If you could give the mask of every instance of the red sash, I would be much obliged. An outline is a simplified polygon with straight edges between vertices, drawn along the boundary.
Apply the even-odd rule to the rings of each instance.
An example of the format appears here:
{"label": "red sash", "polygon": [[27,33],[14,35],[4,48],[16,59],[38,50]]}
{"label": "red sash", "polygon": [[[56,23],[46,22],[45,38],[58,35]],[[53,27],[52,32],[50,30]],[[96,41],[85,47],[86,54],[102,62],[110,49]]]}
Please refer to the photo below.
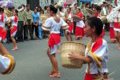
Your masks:
{"label": "red sash", "polygon": [[[101,37],[97,39],[92,47],[92,51],[91,49],[92,53],[92,54],[98,49],[100,48],[103,42],[102,38]],[[93,75],[89,73],[90,66],[88,66],[88,73],[85,74],[85,76],[84,80],[94,80],[94,79]],[[88,63],[88,65],[89,65],[89,64]]]}
{"label": "red sash", "polygon": [[114,27],[118,29],[120,29],[120,23],[118,22],[114,22]]}
{"label": "red sash", "polygon": [[4,28],[0,27],[0,36],[2,39],[3,40],[7,39],[6,38],[7,32]]}
{"label": "red sash", "polygon": [[110,32],[109,30],[110,38],[111,39],[115,39],[115,33],[113,27],[110,27]]}
{"label": "red sash", "polygon": [[16,15],[14,18],[14,22],[18,22],[18,17]]}
{"label": "red sash", "polygon": [[17,32],[17,26],[14,26],[10,28],[10,34],[12,35]]}
{"label": "red sash", "polygon": [[4,19],[4,14],[1,14],[0,22],[1,20],[3,23]]}

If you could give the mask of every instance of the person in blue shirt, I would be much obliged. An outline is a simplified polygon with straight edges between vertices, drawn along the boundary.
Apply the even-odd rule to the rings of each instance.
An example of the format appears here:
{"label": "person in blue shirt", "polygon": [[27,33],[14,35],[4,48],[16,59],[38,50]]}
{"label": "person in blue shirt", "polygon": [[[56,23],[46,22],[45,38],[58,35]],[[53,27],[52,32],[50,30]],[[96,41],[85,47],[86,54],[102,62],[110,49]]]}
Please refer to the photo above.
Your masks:
{"label": "person in blue shirt", "polygon": [[42,6],[38,6],[37,9],[37,10],[40,15],[39,18],[40,16],[39,22],[38,31],[39,39],[41,40],[43,37],[43,31],[41,27],[42,27],[42,24],[43,22],[41,18],[41,14],[44,14],[44,12],[41,7]]}
{"label": "person in blue shirt", "polygon": [[36,38],[39,38],[38,29],[39,24],[40,16],[39,12],[37,12],[37,8],[35,8],[33,13],[32,14],[33,22],[32,27],[33,28],[32,31],[33,33],[35,28],[35,32]]}

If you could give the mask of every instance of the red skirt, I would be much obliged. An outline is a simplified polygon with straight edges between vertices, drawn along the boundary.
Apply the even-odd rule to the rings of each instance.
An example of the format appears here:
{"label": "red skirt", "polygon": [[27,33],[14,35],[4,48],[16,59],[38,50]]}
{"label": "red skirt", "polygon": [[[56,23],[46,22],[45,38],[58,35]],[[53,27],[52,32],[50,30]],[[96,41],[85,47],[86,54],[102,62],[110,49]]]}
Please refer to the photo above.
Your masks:
{"label": "red skirt", "polygon": [[10,34],[11,36],[15,36],[17,31],[17,26],[14,26],[10,28]]}
{"label": "red skirt", "polygon": [[93,78],[91,74],[86,73],[85,76],[84,80],[93,80]]}
{"label": "red skirt", "polygon": [[68,26],[69,26],[68,30],[69,30],[71,34],[72,32],[74,27],[74,23],[72,22],[67,22]]}
{"label": "red skirt", "polygon": [[84,35],[84,28],[81,28],[76,26],[75,32],[75,36],[78,37],[83,37]]}
{"label": "red skirt", "polygon": [[6,38],[7,32],[4,28],[0,27],[0,36],[1,40],[5,40]]}
{"label": "red skirt", "polygon": [[118,22],[114,22],[113,26],[114,24],[114,28],[120,29],[120,23]]}
{"label": "red skirt", "polygon": [[114,28],[112,27],[110,27],[109,36],[110,34],[110,39],[115,39],[115,35]]}
{"label": "red skirt", "polygon": [[51,33],[49,37],[48,44],[49,48],[53,48],[55,44],[56,45],[60,43],[60,34],[58,34],[52,33],[52,35]]}

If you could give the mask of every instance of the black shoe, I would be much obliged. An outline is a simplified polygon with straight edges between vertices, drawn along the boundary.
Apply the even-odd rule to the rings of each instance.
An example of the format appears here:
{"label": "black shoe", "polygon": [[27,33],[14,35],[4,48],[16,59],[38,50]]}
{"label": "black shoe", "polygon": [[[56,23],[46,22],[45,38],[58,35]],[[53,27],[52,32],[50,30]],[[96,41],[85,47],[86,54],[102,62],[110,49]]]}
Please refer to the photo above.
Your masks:
{"label": "black shoe", "polygon": [[34,38],[29,39],[32,40],[34,40]]}

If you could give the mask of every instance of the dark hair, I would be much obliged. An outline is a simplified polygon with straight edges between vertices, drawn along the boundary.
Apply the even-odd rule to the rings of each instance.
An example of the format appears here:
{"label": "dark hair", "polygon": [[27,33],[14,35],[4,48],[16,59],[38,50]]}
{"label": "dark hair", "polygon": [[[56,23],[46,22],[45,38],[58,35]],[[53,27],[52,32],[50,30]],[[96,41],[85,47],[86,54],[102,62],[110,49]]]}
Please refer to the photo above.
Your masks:
{"label": "dark hair", "polygon": [[0,6],[0,12],[4,12],[4,8],[1,8]]}
{"label": "dark hair", "polygon": [[38,6],[37,11],[40,12],[43,10],[41,6]]}
{"label": "dark hair", "polygon": [[96,35],[100,36],[102,32],[103,28],[103,24],[101,20],[99,18],[95,17],[89,17],[87,20],[88,25],[92,28],[95,28],[95,31]]}
{"label": "dark hair", "polygon": [[54,6],[50,5],[50,11],[52,11],[55,15],[57,12],[57,10]]}
{"label": "dark hair", "polygon": [[15,10],[15,11],[18,15],[18,10],[16,9]]}
{"label": "dark hair", "polygon": [[59,11],[62,11],[63,7],[61,5],[59,8]]}
{"label": "dark hair", "polygon": [[46,7],[45,5],[44,10],[47,10],[47,6]]}
{"label": "dark hair", "polygon": [[21,9],[22,7],[23,6],[18,6],[18,9]]}
{"label": "dark hair", "polygon": [[97,5],[95,5],[95,9],[100,12],[101,11],[101,7]]}

